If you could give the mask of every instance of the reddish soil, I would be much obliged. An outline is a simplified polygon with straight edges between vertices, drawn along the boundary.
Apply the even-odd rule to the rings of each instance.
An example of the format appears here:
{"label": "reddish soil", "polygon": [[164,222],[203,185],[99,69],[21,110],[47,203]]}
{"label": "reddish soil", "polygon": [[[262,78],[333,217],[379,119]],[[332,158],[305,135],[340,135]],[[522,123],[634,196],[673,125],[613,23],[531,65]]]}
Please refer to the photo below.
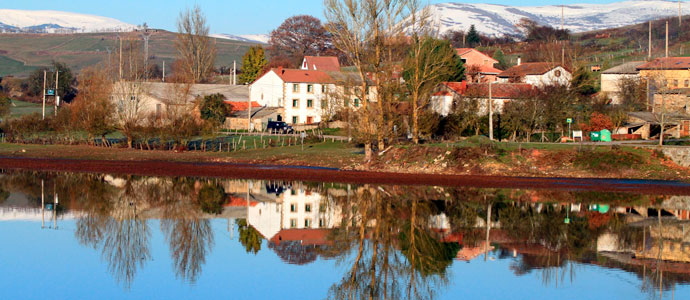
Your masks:
{"label": "reddish soil", "polygon": [[152,161],[118,161],[94,160],[51,159],[0,157],[0,169],[19,169],[32,170],[101,173],[127,175],[125,174],[156,176],[183,176],[283,180],[320,181],[363,184],[410,185],[459,186],[486,188],[516,188],[599,191],[606,192],[628,192],[646,194],[690,195],[690,184],[678,182],[614,179],[576,178],[541,178],[498,176],[391,173],[381,172],[357,171],[306,167],[232,163],[203,163]]}

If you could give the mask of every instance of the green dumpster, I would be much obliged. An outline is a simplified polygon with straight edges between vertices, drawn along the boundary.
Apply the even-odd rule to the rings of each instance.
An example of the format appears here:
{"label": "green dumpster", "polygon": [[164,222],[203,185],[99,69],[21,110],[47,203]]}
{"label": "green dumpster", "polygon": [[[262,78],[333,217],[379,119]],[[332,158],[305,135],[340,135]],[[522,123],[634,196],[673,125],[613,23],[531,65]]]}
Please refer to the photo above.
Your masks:
{"label": "green dumpster", "polygon": [[604,129],[600,131],[600,141],[605,142],[611,142],[612,140],[611,132],[609,131],[610,130]]}
{"label": "green dumpster", "polygon": [[597,142],[601,141],[601,136],[600,132],[590,132],[590,138],[592,142]]}

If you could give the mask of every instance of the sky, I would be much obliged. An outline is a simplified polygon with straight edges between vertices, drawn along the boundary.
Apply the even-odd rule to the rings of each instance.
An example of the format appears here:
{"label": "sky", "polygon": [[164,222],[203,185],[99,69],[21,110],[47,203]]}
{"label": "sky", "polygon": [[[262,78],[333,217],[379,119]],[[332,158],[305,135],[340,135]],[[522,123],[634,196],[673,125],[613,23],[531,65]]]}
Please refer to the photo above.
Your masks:
{"label": "sky", "polygon": [[[308,14],[323,19],[323,0],[200,0],[196,1],[184,0],[130,0],[108,1],[80,0],[24,0],[20,1],[0,0],[0,8],[9,9],[40,10],[54,10],[96,15],[114,18],[130,24],[139,25],[145,22],[151,27],[169,30],[175,30],[175,21],[180,11],[188,7],[198,4],[206,14],[212,33],[245,34],[267,34],[281,24],[286,18],[301,14]],[[525,0],[517,3],[526,6],[583,3],[609,3],[617,1],[605,0],[571,0],[559,1],[537,0]],[[486,3],[512,5],[516,5],[516,0],[487,0],[481,1],[467,0],[461,1],[439,0],[428,0],[429,3],[459,2],[468,3]]]}

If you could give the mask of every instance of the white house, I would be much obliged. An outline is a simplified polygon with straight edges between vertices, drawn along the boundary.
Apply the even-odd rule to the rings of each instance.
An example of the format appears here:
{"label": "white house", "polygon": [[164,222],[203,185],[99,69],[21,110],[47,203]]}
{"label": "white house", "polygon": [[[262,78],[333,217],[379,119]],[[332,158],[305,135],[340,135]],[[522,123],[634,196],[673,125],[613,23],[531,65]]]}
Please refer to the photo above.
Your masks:
{"label": "white house", "polygon": [[535,86],[556,85],[569,85],[572,78],[572,73],[559,64],[555,63],[541,62],[536,62],[534,63],[520,63],[498,74],[499,82],[502,83],[527,83]]}
{"label": "white house", "polygon": [[622,99],[620,97],[620,84],[622,80],[628,78],[636,80],[640,80],[639,70],[638,72],[637,67],[645,63],[644,61],[635,61],[626,63],[620,65],[606,70],[601,73],[601,92],[605,94],[608,99],[610,99],[612,104],[620,104]]}

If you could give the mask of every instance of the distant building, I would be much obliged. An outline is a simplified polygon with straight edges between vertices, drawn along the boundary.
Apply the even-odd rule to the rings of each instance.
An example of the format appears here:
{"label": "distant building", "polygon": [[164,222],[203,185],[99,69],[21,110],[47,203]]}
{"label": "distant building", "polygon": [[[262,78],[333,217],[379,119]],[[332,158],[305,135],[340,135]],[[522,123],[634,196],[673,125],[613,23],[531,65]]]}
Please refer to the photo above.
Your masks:
{"label": "distant building", "polygon": [[487,55],[473,48],[458,48],[456,50],[458,55],[464,63],[466,76],[468,82],[472,83],[489,82],[489,81],[493,82],[497,80],[497,75],[502,72],[502,71],[494,67],[498,61]]}
{"label": "distant building", "polygon": [[650,80],[656,88],[665,88],[669,89],[684,88],[690,88],[690,57],[666,57],[662,58],[658,58],[650,62],[645,63],[637,67],[639,71],[640,77]]}
{"label": "distant building", "polygon": [[431,101],[431,109],[441,115],[446,116],[452,112],[454,103],[469,99],[477,99],[479,107],[478,114],[484,114],[488,113],[489,94],[491,94],[494,113],[502,113],[505,103],[519,99],[523,99],[531,97],[535,95],[536,90],[533,85],[522,83],[494,83],[490,85],[486,83],[467,84],[466,82],[444,82],[437,88],[437,92],[433,94]]}
{"label": "distant building", "polygon": [[611,104],[621,104],[623,99],[620,96],[620,85],[622,80],[627,78],[632,79],[640,79],[639,71],[636,69],[646,62],[642,61],[631,61],[608,69],[601,72],[601,93],[611,100]]}
{"label": "distant building", "polygon": [[498,81],[502,83],[526,83],[534,86],[559,85],[569,85],[572,77],[572,73],[558,63],[542,62],[534,62],[532,63],[520,63],[498,74]]}

